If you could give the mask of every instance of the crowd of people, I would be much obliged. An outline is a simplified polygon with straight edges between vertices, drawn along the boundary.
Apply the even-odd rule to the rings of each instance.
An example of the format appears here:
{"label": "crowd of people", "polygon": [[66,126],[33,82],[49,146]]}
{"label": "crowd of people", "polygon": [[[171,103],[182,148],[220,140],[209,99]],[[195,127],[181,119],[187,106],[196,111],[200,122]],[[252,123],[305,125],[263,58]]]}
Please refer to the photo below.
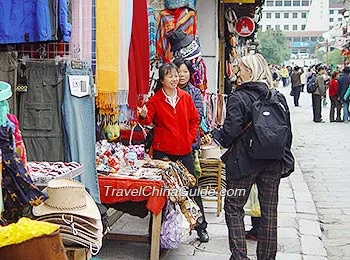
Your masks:
{"label": "crowd of people", "polygon": [[316,64],[309,67],[301,67],[297,66],[293,67],[284,65],[280,67],[275,65],[270,65],[270,69],[272,73],[275,87],[279,87],[280,83],[284,87],[291,87],[290,95],[293,96],[295,107],[299,107],[300,92],[306,92],[308,84],[315,84],[315,90],[311,93],[313,112],[313,121],[316,123],[325,123],[322,117],[322,107],[328,105],[328,99],[329,97],[330,105],[329,122],[340,122],[349,123],[350,117],[349,119],[350,83],[350,66],[337,66],[333,71],[331,67],[320,64]]}

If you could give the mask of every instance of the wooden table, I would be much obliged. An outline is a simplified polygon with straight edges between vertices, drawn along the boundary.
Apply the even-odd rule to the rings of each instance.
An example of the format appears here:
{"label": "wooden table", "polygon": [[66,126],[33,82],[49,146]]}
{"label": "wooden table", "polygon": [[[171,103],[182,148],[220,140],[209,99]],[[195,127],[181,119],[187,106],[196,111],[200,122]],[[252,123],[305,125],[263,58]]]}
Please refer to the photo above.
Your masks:
{"label": "wooden table", "polygon": [[[157,196],[151,196],[155,194],[139,194],[133,197],[130,191],[144,189],[148,187],[160,191],[164,185],[162,181],[145,180],[125,178],[120,177],[98,176],[99,183],[101,203],[106,204],[114,204],[120,202],[132,201],[135,202],[147,201],[146,208],[153,214],[152,223],[151,250],[150,251],[150,260],[159,260],[160,244],[160,231],[162,215],[162,210],[166,202],[166,197],[165,193],[162,193]],[[123,240],[139,242],[148,242],[148,237],[136,235],[123,235],[114,233],[107,235],[107,238],[113,240]],[[115,196],[119,191],[123,191],[127,195],[123,196]]]}

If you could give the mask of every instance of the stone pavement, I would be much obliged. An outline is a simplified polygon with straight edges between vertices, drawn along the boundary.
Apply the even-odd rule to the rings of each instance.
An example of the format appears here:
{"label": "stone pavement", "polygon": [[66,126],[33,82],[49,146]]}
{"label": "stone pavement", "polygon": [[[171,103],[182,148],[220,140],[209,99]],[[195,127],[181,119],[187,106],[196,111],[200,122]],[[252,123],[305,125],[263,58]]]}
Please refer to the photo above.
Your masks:
{"label": "stone pavement", "polygon": [[[290,177],[281,181],[278,212],[278,260],[314,260],[337,259],[350,259],[350,258],[327,258],[327,251],[334,257],[337,246],[341,246],[340,241],[346,244],[346,240],[342,240],[341,236],[345,237],[350,229],[350,223],[346,227],[336,225],[344,216],[349,223],[350,208],[346,204],[346,197],[341,196],[348,190],[349,185],[342,186],[342,179],[340,179],[341,168],[349,165],[350,161],[345,159],[346,151],[342,145],[344,151],[336,169],[329,167],[329,163],[337,158],[331,155],[333,151],[326,146],[334,130],[338,134],[336,126],[330,128],[325,124],[315,124],[310,120],[311,108],[307,101],[311,99],[310,95],[302,92],[301,108],[292,107],[291,98],[287,96],[292,111],[294,138],[294,151],[297,159],[296,170]],[[164,252],[160,260],[181,260],[194,259],[206,260],[229,259],[230,255],[227,231],[223,212],[218,218],[216,214],[216,203],[205,201],[205,208],[210,238],[209,243],[199,243],[194,233],[188,243],[183,243],[180,248]],[[126,242],[105,241],[104,246],[96,259],[109,259],[140,260],[149,259],[149,245]],[[115,225],[113,229],[123,232],[145,234],[148,228],[148,219],[141,219],[125,215]],[[256,259],[255,252],[256,242],[248,241],[248,250],[250,259]],[[337,189],[330,200],[327,196],[333,184]],[[316,199],[316,208],[308,186],[320,193],[312,193]],[[250,217],[245,217],[246,229],[250,229]],[[319,211],[325,232],[321,233]],[[331,180],[322,179],[330,171]],[[323,241],[325,238],[328,247],[326,252]],[[336,234],[340,233],[340,238],[335,240]],[[342,256],[345,256],[346,245],[344,245],[344,252]],[[289,89],[281,89],[288,94]],[[304,175],[309,184],[305,183]],[[340,208],[340,201],[342,205],[345,209]],[[334,143],[334,149],[338,143]],[[314,183],[317,176],[316,185]]]}
{"label": "stone pavement", "polygon": [[[350,124],[329,122],[329,113],[330,101],[327,106],[322,108],[323,119],[327,122],[322,124],[312,122],[312,117],[311,96],[307,93],[302,93],[300,100],[301,107],[291,107],[294,131],[294,153],[298,160],[299,165],[308,186],[311,192],[321,224],[323,241],[327,252],[328,258],[333,260],[350,259],[350,159]],[[291,97],[287,98],[291,101]]]}

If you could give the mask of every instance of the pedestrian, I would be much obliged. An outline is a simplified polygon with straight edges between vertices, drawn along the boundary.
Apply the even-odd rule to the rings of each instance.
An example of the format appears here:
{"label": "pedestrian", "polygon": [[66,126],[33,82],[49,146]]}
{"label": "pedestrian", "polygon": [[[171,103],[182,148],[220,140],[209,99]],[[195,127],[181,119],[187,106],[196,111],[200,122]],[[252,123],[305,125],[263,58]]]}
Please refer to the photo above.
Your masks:
{"label": "pedestrian", "polygon": [[[138,113],[141,124],[148,125],[154,124],[154,131],[152,140],[153,156],[154,159],[168,159],[171,161],[181,161],[191,174],[195,175],[194,159],[192,152],[192,145],[197,142],[199,123],[199,115],[190,94],[178,87],[179,83],[179,75],[177,67],[171,63],[165,63],[159,69],[159,81],[154,94],[142,108],[138,107]],[[195,195],[193,198],[199,207],[203,216],[203,222],[197,225],[197,233],[201,242],[208,242],[209,236],[206,230],[207,223],[205,219],[203,204],[198,191],[198,186],[192,187],[190,193]]]}
{"label": "pedestrian", "polygon": [[294,70],[291,74],[291,86],[294,99],[294,103],[295,107],[299,107],[299,101],[301,89],[301,75],[305,72],[299,66],[295,66],[294,69]]}
{"label": "pedestrian", "polygon": [[350,78],[349,74],[350,72],[350,68],[349,66],[345,66],[343,70],[343,75],[340,76],[338,82],[338,93],[342,104],[343,110],[343,117],[344,123],[349,123],[349,97],[348,99],[344,99],[345,94],[350,84]]}
{"label": "pedestrian", "polygon": [[315,92],[312,93],[312,97],[313,115],[313,121],[316,123],[322,123],[326,122],[322,119],[322,108],[321,103],[322,99],[326,93],[326,89],[325,82],[323,74],[327,72],[326,71],[325,68],[321,65],[317,67],[317,71],[318,73],[315,81],[316,87],[317,85]]}
{"label": "pedestrian", "polygon": [[[222,158],[225,163],[226,171],[227,191],[243,190],[247,191],[239,196],[235,196],[231,194],[227,193],[225,199],[225,216],[229,234],[229,243],[232,256],[229,260],[248,259],[247,252],[244,224],[244,206],[247,201],[252,185],[256,182],[259,193],[258,195],[261,211],[261,219],[258,236],[257,253],[257,259],[275,259],[277,250],[277,216],[278,192],[284,159],[268,159],[264,160],[252,158],[248,150],[251,145],[251,139],[246,140],[246,137],[249,132],[249,128],[252,122],[253,104],[270,93],[277,93],[281,100],[279,104],[287,114],[288,130],[285,136],[289,140],[286,149],[290,149],[292,138],[288,106],[283,95],[271,90],[273,86],[272,76],[265,59],[259,54],[255,54],[242,57],[239,63],[239,69],[238,76],[241,82],[239,86],[230,95],[228,100],[226,117],[222,129],[213,129],[212,134],[213,138],[219,142],[223,147],[230,148],[227,156]],[[267,111],[264,115],[268,116],[270,115]]]}
{"label": "pedestrian", "polygon": [[304,67],[304,71],[301,75],[300,77],[301,85],[301,92],[304,92],[304,88],[306,84],[307,81],[308,71],[307,67]]}
{"label": "pedestrian", "polygon": [[[338,83],[339,73],[338,71],[334,71],[331,76],[331,81],[330,79],[328,91],[329,91],[329,97],[331,101],[330,114],[330,122],[342,122],[341,117],[341,110],[342,106],[340,100],[340,98],[338,94]],[[335,109],[336,111],[336,119],[334,119]]]}
{"label": "pedestrian", "polygon": [[289,73],[288,70],[285,65],[283,65],[280,71],[280,74],[282,79],[283,87],[286,87],[287,85],[287,81],[289,77]]}

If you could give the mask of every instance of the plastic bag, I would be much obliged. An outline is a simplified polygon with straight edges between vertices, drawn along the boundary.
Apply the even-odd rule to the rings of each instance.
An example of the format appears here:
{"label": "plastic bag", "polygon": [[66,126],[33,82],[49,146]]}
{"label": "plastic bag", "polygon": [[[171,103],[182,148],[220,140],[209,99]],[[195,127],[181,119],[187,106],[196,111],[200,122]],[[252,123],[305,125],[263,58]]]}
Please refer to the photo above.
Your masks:
{"label": "plastic bag", "polygon": [[180,219],[179,215],[180,213],[179,211],[172,202],[168,201],[167,203],[165,217],[161,226],[160,237],[160,244],[161,248],[168,249],[175,249],[179,247],[181,243],[181,236]]}
{"label": "plastic bag", "polygon": [[245,214],[246,214],[253,217],[261,217],[261,213],[260,206],[258,198],[258,192],[257,185],[255,184],[253,184],[248,198],[247,202],[244,207]]}

